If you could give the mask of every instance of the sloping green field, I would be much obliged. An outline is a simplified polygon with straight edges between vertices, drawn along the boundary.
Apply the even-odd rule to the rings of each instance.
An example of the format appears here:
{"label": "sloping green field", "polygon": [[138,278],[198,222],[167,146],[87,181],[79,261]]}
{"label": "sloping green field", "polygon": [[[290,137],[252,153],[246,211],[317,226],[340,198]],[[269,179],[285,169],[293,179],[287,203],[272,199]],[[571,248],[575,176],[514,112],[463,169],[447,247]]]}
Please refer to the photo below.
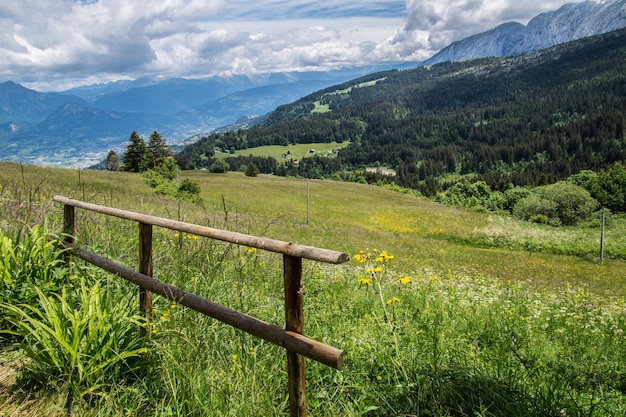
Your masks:
{"label": "sloping green field", "polygon": [[[160,198],[137,174],[53,169],[0,163],[0,229],[3,235],[3,266],[12,265],[5,253],[32,250],[32,260],[46,254],[30,243],[38,230],[25,231],[23,225],[45,224],[50,232],[62,230],[62,206],[50,200],[56,194],[95,203],[239,232],[347,252],[352,258],[347,264],[333,266],[304,261],[305,335],[345,351],[345,368],[340,372],[307,360],[307,396],[310,415],[339,416],[615,416],[626,411],[624,345],[626,340],[624,260],[597,258],[599,230],[554,228],[521,222],[508,217],[453,208],[375,186],[352,183],[279,178],[272,176],[247,177],[241,173],[211,174],[204,171],[182,172],[179,179],[190,178],[201,185],[203,205]],[[65,287],[82,289],[76,294],[38,296],[32,291],[14,291],[2,286],[2,301],[11,305],[12,295],[31,300],[35,312],[42,305],[59,305],[51,329],[58,329],[59,341],[76,334],[71,324],[94,311],[87,300],[100,297],[106,318],[91,323],[110,323],[130,346],[143,346],[150,352],[147,364],[134,364],[132,376],[112,364],[100,383],[77,378],[75,362],[60,366],[46,360],[48,352],[63,352],[62,344],[41,345],[38,330],[21,334],[29,344],[47,349],[18,350],[13,336],[5,341],[0,358],[0,415],[94,416],[287,415],[285,361],[282,349],[157,297],[148,344],[133,342],[142,332],[128,332],[128,321],[137,314],[136,288],[80,262],[71,280],[57,272]],[[219,303],[282,327],[284,321],[281,258],[275,255],[155,228],[154,276]],[[137,224],[77,210],[77,244],[131,267],[137,268]],[[619,254],[624,246],[624,220],[617,218],[607,230],[607,253]],[[76,346],[102,346],[98,332],[86,332]],[[16,308],[4,305],[2,317],[11,322]],[[39,321],[50,321],[51,314],[43,314]]]}

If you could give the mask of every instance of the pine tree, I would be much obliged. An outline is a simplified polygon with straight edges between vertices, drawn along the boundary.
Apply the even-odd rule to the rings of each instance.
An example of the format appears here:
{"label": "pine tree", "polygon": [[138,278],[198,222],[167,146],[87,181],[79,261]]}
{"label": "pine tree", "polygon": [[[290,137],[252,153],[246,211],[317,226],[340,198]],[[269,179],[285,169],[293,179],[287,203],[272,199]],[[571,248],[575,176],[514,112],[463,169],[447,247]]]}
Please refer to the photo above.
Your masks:
{"label": "pine tree", "polygon": [[147,150],[144,140],[134,130],[131,134],[129,139],[131,143],[127,147],[124,157],[124,161],[123,170],[130,172],[140,172],[145,170],[144,160]]}
{"label": "pine tree", "polygon": [[165,141],[160,134],[156,130],[151,134],[147,149],[146,157],[145,160],[147,169],[153,169],[162,165],[166,158],[171,157],[172,155],[171,151]]}
{"label": "pine tree", "polygon": [[120,167],[120,159],[118,155],[116,154],[114,150],[110,150],[107,156],[106,163],[106,167],[108,171],[118,171]]}

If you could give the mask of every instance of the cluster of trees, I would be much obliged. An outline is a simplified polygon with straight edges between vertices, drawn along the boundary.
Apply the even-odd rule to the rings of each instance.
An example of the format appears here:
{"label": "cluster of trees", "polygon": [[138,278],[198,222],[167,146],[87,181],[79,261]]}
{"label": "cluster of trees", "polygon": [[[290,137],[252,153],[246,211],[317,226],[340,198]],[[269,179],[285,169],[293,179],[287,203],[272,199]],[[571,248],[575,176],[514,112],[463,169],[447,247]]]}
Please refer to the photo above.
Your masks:
{"label": "cluster of trees", "polygon": [[165,140],[159,132],[155,131],[151,134],[147,145],[144,140],[137,132],[133,131],[130,136],[123,159],[123,165],[120,166],[119,158],[113,150],[109,152],[106,163],[108,170],[119,170],[142,173],[147,183],[153,188],[157,194],[165,195],[175,198],[197,202],[201,201],[199,195],[201,190],[199,184],[186,178],[179,184],[174,182],[178,175],[179,169],[170,149]]}
{"label": "cluster of trees", "polygon": [[532,188],[511,187],[504,191],[492,190],[486,182],[482,181],[471,182],[467,181],[458,182],[443,192],[439,192],[434,199],[440,203],[476,209],[495,210],[505,210],[524,220],[555,225],[575,225],[590,219],[599,208],[607,209],[611,212],[626,212],[626,167],[621,163],[616,163],[597,173],[593,171],[585,170],[573,175],[562,181]]}

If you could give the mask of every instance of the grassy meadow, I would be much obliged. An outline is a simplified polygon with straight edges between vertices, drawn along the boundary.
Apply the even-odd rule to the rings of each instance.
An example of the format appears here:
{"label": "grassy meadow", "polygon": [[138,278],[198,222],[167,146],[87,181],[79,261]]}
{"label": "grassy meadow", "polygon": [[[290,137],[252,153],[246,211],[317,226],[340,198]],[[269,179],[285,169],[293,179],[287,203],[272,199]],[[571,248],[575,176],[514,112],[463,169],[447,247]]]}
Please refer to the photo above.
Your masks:
{"label": "grassy meadow", "polygon": [[[95,203],[223,229],[346,252],[352,259],[344,265],[327,265],[304,260],[305,335],[345,351],[345,368],[340,372],[307,360],[307,397],[310,416],[615,416],[626,414],[626,298],[624,217],[614,216],[607,225],[604,262],[598,260],[600,228],[558,228],[521,222],[506,216],[448,207],[389,189],[361,184],[262,176],[250,178],[241,173],[211,174],[204,171],[182,172],[179,180],[190,178],[201,185],[202,205],[159,197],[138,174],[69,170],[0,163],[0,311],[0,323],[6,332],[0,335],[0,416],[288,416],[286,361],[282,349],[156,296],[153,323],[138,316],[137,288],[78,260],[73,268],[67,267],[59,250],[45,236],[61,232],[63,207],[50,200],[56,194]],[[277,255],[155,227],[154,244],[154,274],[156,278],[276,325],[284,326],[281,258]],[[77,210],[77,245],[131,267],[137,268],[137,227],[134,223]]]}
{"label": "grassy meadow", "polygon": [[[289,152],[288,159],[297,160],[317,155],[318,156],[331,157],[335,154],[335,150],[349,146],[349,140],[341,143],[335,142],[324,143],[306,144],[270,145],[240,150],[235,151],[235,155],[244,156],[271,157],[279,161],[286,159],[281,156]],[[225,158],[232,155],[227,153],[216,152],[216,156]]]}

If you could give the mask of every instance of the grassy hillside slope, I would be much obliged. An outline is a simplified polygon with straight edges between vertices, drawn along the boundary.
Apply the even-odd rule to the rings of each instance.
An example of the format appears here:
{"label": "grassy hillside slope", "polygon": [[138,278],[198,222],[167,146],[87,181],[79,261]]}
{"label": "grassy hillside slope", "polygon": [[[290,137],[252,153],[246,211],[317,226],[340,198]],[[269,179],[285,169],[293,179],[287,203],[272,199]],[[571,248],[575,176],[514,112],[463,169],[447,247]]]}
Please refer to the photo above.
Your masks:
{"label": "grassy hillside slope", "polygon": [[[606,259],[602,265],[596,257],[599,230],[558,228],[524,223],[504,217],[443,206],[424,199],[378,187],[352,183],[293,179],[262,175],[251,179],[240,173],[183,172],[180,179],[190,178],[201,185],[202,206],[157,197],[138,174],[55,169],[0,163],[0,236],[14,236],[21,226],[46,223],[49,231],[61,231],[63,208],[50,200],[57,194],[96,203],[219,228],[348,252],[352,261],[339,266],[304,261],[305,335],[345,351],[345,368],[339,372],[307,360],[307,393],[309,414],[328,416],[461,416],[554,417],[561,415],[603,417],[622,415],[626,409],[626,366],[622,356],[626,340],[624,260]],[[149,342],[123,318],[137,312],[137,288],[79,262],[76,277],[64,283],[71,288],[81,283],[83,297],[102,297],[114,312],[104,320],[93,319],[93,327],[105,322],[150,350],[148,366],[129,376],[106,380],[106,385],[87,386],[76,383],[74,364],[53,373],[41,356],[62,350],[55,344],[49,350],[33,348],[34,359],[24,360],[26,350],[0,345],[0,416],[208,416],[287,415],[285,359],[283,350],[156,296]],[[155,227],[154,242],[154,273],[160,279],[276,325],[284,325],[281,257]],[[77,244],[131,267],[137,267],[137,224],[77,210]],[[607,252],[619,254],[624,247],[624,219],[616,218],[607,231]],[[63,310],[68,313],[67,325],[92,309],[71,293]],[[100,351],[101,344],[95,331],[79,341]],[[0,324],[13,310],[0,303]],[[26,345],[37,342],[38,332],[27,333]],[[40,365],[33,374],[19,370],[30,365]],[[121,376],[126,370],[112,367]]]}

